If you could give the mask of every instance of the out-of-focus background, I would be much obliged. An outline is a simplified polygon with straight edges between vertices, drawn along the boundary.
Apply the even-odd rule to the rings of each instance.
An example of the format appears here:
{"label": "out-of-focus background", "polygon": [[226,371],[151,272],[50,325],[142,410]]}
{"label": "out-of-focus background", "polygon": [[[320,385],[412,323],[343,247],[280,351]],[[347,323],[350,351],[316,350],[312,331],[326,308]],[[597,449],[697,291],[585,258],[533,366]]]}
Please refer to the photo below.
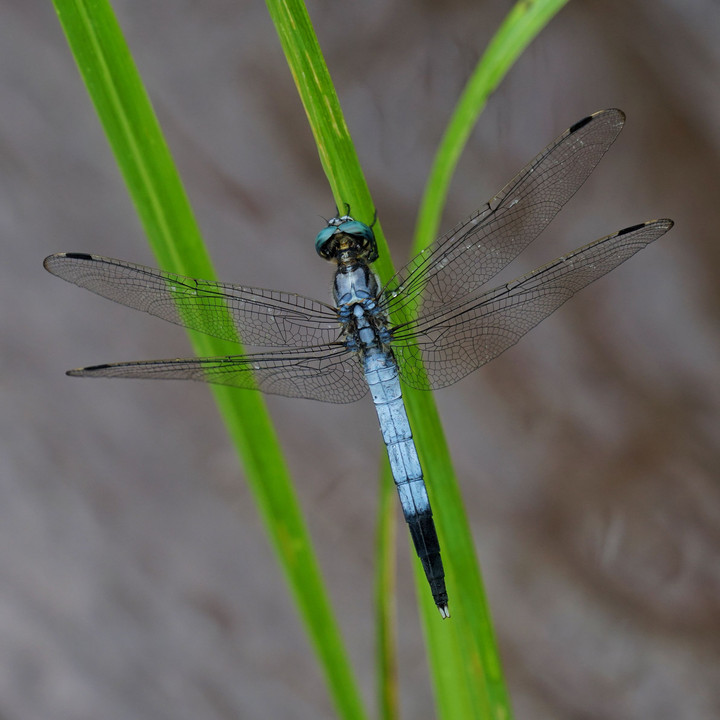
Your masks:
{"label": "out-of-focus background", "polygon": [[[628,113],[626,129],[584,188],[517,265],[518,274],[623,226],[666,215],[677,221],[671,233],[587,290],[491,365],[437,395],[482,564],[517,718],[660,719],[710,720],[720,716],[720,346],[717,332],[720,309],[720,6],[712,0],[588,0],[569,4],[533,44],[489,102],[463,156],[443,222],[446,228],[475,210],[551,139],[589,112],[615,105]],[[0,718],[17,719],[332,718],[333,708],[207,388],[194,384],[74,380],[62,373],[77,365],[187,354],[182,330],[98,298],[45,274],[41,260],[54,251],[84,251],[155,264],[50,4],[3,0],[0,28],[0,338]],[[116,11],[162,123],[222,279],[328,297],[332,268],[315,257],[312,240],[334,208],[303,113],[263,2],[149,3],[117,0]],[[430,162],[456,98],[510,2],[375,2],[310,2],[309,7],[396,261],[404,261]],[[272,397],[270,403],[363,691],[373,703],[372,555],[380,437],[370,401],[340,407]],[[404,717],[434,717],[404,532],[399,535],[399,646]]]}

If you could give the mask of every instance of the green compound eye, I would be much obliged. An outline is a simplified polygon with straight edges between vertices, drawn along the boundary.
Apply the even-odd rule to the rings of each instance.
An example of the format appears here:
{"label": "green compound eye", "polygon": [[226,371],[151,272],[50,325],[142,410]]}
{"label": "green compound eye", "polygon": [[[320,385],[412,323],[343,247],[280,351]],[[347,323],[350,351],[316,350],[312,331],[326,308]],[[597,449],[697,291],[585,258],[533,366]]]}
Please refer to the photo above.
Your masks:
{"label": "green compound eye", "polygon": [[332,255],[328,251],[328,244],[335,234],[337,227],[332,225],[329,225],[317,234],[315,241],[315,249],[318,254],[325,259],[331,259]]}
{"label": "green compound eye", "polygon": [[365,257],[367,262],[373,262],[377,260],[378,254],[375,237],[371,227],[360,221],[355,220],[349,216],[344,216],[340,218],[333,218],[323,230],[316,236],[315,243],[316,252],[327,261],[334,258],[338,248],[339,240],[344,236],[354,239],[358,248],[359,254]]}

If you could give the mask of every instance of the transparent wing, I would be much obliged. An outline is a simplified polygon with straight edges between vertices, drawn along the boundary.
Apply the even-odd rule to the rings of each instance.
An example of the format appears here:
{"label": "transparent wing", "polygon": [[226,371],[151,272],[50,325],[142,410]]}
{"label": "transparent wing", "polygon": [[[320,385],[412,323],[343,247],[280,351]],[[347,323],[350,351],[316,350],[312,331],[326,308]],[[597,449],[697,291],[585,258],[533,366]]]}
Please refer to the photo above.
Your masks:
{"label": "transparent wing", "polygon": [[310,298],[289,293],[195,279],[119,260],[80,253],[57,253],[45,259],[44,266],[52,274],[118,303],[225,340],[236,341],[240,337],[241,341],[250,345],[270,347],[302,347],[332,343],[340,337],[340,326],[335,308]]}
{"label": "transparent wing", "polygon": [[222,357],[144,361],[100,365],[68,371],[68,375],[90,377],[193,380],[261,391],[265,393],[337,403],[353,402],[363,397],[368,390],[358,356],[340,343],[292,350]]}
{"label": "transparent wing", "polygon": [[392,328],[392,346],[404,381],[418,389],[436,389],[452,384],[499,355],[581,289],[616,267],[669,230],[673,224],[671,220],[663,219],[627,228],[560,257],[548,264],[509,283],[462,300],[408,323]]}
{"label": "transparent wing", "polygon": [[392,313],[401,309],[405,318],[434,312],[474,292],[499,272],[533,241],[581,186],[620,133],[626,116],[618,109],[610,109],[593,114],[569,128],[538,155],[486,205],[418,255],[393,278],[384,289],[383,307]]}

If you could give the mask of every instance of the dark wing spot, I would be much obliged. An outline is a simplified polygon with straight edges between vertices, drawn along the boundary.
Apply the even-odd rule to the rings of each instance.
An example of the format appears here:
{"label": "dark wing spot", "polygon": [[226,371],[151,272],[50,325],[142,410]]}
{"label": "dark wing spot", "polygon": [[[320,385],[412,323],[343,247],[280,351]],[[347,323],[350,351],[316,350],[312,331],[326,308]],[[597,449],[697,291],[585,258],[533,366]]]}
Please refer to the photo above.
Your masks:
{"label": "dark wing spot", "polygon": [[592,121],[593,116],[588,116],[573,124],[569,129],[569,133],[572,134]]}
{"label": "dark wing spot", "polygon": [[618,231],[615,235],[620,236],[633,232],[640,229],[644,227],[648,223],[641,223],[631,226],[627,227]]}

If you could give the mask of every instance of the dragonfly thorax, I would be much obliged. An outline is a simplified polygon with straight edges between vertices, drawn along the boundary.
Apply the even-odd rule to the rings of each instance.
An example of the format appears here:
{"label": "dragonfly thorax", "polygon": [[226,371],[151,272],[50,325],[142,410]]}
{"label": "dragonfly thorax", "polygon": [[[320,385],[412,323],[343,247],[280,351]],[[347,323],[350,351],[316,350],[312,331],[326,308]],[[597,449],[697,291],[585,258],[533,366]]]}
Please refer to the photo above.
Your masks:
{"label": "dragonfly thorax", "polygon": [[375,306],[379,291],[379,283],[377,277],[367,264],[363,262],[358,262],[352,265],[338,264],[333,284],[333,298],[341,316],[349,316],[353,311],[354,305],[361,305],[368,310],[372,310]]}
{"label": "dragonfly thorax", "polygon": [[366,263],[359,262],[351,266],[345,266],[339,263],[333,285],[333,295],[348,346],[364,354],[370,348],[382,349],[388,342],[387,319],[378,306],[378,299],[380,288],[377,277]]}
{"label": "dragonfly thorax", "polygon": [[317,236],[315,242],[316,251],[324,259],[337,262],[338,265],[351,266],[358,262],[372,263],[377,259],[378,255],[376,240],[372,228],[364,223],[355,220],[348,215],[330,219],[327,226]]}

